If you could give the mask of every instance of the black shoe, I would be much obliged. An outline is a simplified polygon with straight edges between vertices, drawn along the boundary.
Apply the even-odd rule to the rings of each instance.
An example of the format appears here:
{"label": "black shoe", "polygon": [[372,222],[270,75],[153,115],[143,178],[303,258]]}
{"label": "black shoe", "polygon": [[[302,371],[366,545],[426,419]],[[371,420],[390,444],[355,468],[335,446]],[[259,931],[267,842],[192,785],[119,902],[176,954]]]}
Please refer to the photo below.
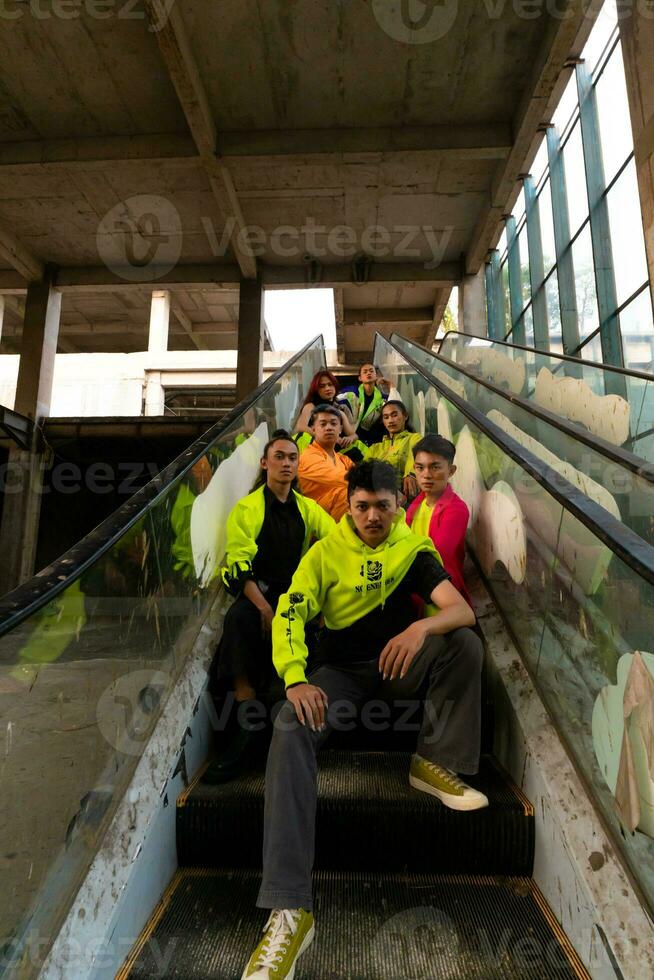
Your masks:
{"label": "black shoe", "polygon": [[246,769],[254,753],[256,738],[256,732],[249,729],[240,728],[233,740],[228,745],[211,763],[202,778],[202,782],[210,784],[219,784],[233,780]]}

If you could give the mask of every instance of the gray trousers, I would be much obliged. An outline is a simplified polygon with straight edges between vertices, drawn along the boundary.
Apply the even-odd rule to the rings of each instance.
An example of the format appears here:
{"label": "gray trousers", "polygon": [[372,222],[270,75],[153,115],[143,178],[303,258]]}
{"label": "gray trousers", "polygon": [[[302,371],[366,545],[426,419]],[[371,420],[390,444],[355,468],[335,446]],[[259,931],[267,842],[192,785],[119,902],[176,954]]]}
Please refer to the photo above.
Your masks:
{"label": "gray trousers", "polygon": [[[326,715],[326,730],[317,733],[299,723],[292,704],[287,700],[277,715],[266,768],[263,859],[263,876],[257,902],[260,908],[313,909],[311,878],[314,859],[317,794],[317,752],[331,732],[351,723],[354,710],[361,709],[361,718],[364,723],[371,698],[403,703],[424,697],[424,712],[417,743],[417,753],[426,759],[463,774],[475,774],[478,768],[480,747],[482,643],[471,629],[462,628],[443,636],[429,637],[402,680],[383,681],[376,660],[337,666],[321,666],[310,675],[309,682],[325,690],[329,703]],[[380,713],[378,709],[374,714],[375,726],[379,726]]]}

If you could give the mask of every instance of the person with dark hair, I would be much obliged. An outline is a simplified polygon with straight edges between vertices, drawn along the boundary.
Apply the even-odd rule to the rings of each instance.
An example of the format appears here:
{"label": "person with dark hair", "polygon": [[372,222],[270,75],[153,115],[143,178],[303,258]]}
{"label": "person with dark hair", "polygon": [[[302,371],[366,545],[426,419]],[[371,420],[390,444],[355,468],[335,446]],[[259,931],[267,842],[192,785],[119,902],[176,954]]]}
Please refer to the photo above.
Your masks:
{"label": "person with dark hair", "polygon": [[406,520],[414,533],[430,537],[454,585],[469,604],[470,598],[464,580],[465,539],[469,518],[469,510],[466,504],[455,492],[448,481],[456,473],[454,444],[441,436],[429,433],[414,446],[413,451],[415,473],[420,493],[407,510]]}
{"label": "person with dark hair", "polygon": [[[252,492],[237,502],[228,517],[225,563],[221,571],[222,583],[236,599],[227,612],[217,656],[216,675],[231,679],[236,702],[245,714],[248,702],[255,698],[257,690],[269,680],[272,670],[270,643],[272,621],[279,596],[287,590],[293,573],[313,542],[325,536],[334,525],[333,520],[313,501],[301,495],[297,488],[298,449],[286,430],[277,430],[264,448],[261,460],[261,469]],[[223,782],[237,775],[251,747],[253,736],[252,730],[239,727],[236,738],[212,764],[203,778],[209,782]]]}
{"label": "person with dark hair", "polygon": [[[409,776],[411,787],[434,796],[451,809],[469,811],[489,805],[485,795],[464,783],[456,772],[475,774],[479,766],[480,738],[482,644],[472,629],[475,615],[448,578],[429,539],[412,534],[398,505],[397,475],[389,464],[372,461],[362,463],[348,473],[349,510],[341,522],[302,559],[286,593],[281,596],[273,623],[273,661],[286,689],[287,699],[276,718],[266,771],[263,863],[263,875],[256,905],[271,911],[261,940],[242,975],[252,980],[293,975],[296,961],[314,938],[311,878],[314,851],[316,800],[316,753],[348,708],[348,718],[370,698],[425,699],[425,711]],[[306,678],[305,625],[322,611],[326,632],[318,650],[319,666]],[[419,621],[412,620],[412,593],[416,592],[439,607],[435,615]]]}
{"label": "person with dark hair", "polygon": [[309,419],[310,428],[313,435],[313,441],[301,454],[298,473],[303,493],[314,500],[338,522],[347,509],[347,494],[346,473],[355,465],[352,460],[336,451],[336,447],[339,436],[341,423],[339,411],[330,405],[317,405]]}
{"label": "person with dark hair", "polygon": [[405,497],[411,499],[416,496],[418,490],[413,466],[414,460],[412,449],[423,436],[410,430],[408,412],[402,401],[398,399],[389,399],[382,408],[381,419],[387,433],[381,441],[370,446],[366,458],[367,460],[376,459],[387,462],[394,467]]}
{"label": "person with dark hair", "polygon": [[346,401],[340,405],[337,400],[339,391],[339,385],[336,377],[331,371],[321,370],[314,375],[303,403],[295,427],[295,433],[311,435],[310,418],[317,405],[327,404],[339,411],[342,424],[342,432],[337,444],[341,448],[345,448],[356,441],[356,430],[353,424],[350,408]]}
{"label": "person with dark hair", "polygon": [[399,393],[390,388],[390,384],[378,372],[374,364],[368,362],[361,365],[358,374],[359,386],[352,388],[346,388],[337,398],[338,407],[347,405],[352,417],[357,436],[365,445],[369,446],[383,438],[384,431],[381,421],[381,414],[384,403],[389,397],[399,397]]}

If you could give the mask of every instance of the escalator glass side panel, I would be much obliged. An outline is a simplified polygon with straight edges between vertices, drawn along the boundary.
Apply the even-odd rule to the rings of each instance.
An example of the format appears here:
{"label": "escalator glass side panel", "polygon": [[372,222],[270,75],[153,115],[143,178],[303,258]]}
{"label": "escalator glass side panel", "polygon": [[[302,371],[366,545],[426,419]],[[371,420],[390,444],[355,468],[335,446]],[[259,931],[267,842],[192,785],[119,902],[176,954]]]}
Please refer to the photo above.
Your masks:
{"label": "escalator glass side panel", "polygon": [[317,340],[274,381],[263,385],[259,396],[209,443],[204,454],[163,488],[135,524],[48,602],[0,638],[0,723],[5,739],[2,761],[3,806],[0,810],[0,850],[2,865],[2,901],[0,905],[0,940],[7,945],[0,959],[0,975],[10,975],[20,961],[29,976],[36,973],[104,834],[190,652],[218,589],[218,573],[224,552],[227,515],[238,499],[252,489],[265,443],[276,428],[291,428],[314,372],[324,365],[324,348]]}
{"label": "escalator glass side panel", "polygon": [[579,424],[617,446],[622,446],[649,462],[654,462],[654,377],[641,372],[619,371],[598,363],[566,358],[542,351],[452,332],[447,334],[441,343],[440,354],[469,371],[494,382],[513,393],[532,400],[552,412]]}
{"label": "escalator glass side panel", "polygon": [[453,400],[460,392],[451,379],[450,397],[405,359],[403,353],[378,335],[374,361],[398,389],[417,431],[438,432],[455,443],[457,472],[450,482],[471,510],[467,542],[548,709],[614,839],[615,844],[650,907],[654,906],[654,785],[649,774],[649,713],[654,697],[654,587],[566,507],[565,489],[534,478],[503,446],[503,432],[493,438],[474,420],[475,410]]}
{"label": "escalator glass side panel", "polygon": [[[485,385],[467,368],[461,369],[443,356],[432,353],[400,337],[395,337],[396,346],[411,356],[433,376],[452,386],[463,398],[526,448],[650,544],[654,544],[652,521],[654,514],[654,471],[651,479],[647,479],[615,458],[610,458],[587,442],[582,441],[543,418],[532,413],[528,408]],[[509,383],[514,379],[508,366],[501,375]],[[502,387],[496,380],[492,383],[497,387]]]}

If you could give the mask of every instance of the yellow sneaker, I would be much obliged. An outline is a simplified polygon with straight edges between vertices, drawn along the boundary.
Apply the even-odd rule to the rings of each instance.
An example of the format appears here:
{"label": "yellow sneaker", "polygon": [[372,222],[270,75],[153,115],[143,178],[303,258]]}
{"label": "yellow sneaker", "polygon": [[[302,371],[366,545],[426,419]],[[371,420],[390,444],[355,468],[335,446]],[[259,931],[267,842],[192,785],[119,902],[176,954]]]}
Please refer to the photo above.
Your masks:
{"label": "yellow sneaker", "polygon": [[254,951],[242,975],[241,980],[293,980],[297,960],[312,942],[315,932],[313,914],[302,909],[288,910],[277,909],[272,911],[264,929],[264,937]]}
{"label": "yellow sneaker", "polygon": [[482,793],[469,786],[453,772],[414,754],[411,761],[409,780],[411,787],[438,797],[444,805],[455,810],[470,811],[487,807],[489,803],[488,798]]}

